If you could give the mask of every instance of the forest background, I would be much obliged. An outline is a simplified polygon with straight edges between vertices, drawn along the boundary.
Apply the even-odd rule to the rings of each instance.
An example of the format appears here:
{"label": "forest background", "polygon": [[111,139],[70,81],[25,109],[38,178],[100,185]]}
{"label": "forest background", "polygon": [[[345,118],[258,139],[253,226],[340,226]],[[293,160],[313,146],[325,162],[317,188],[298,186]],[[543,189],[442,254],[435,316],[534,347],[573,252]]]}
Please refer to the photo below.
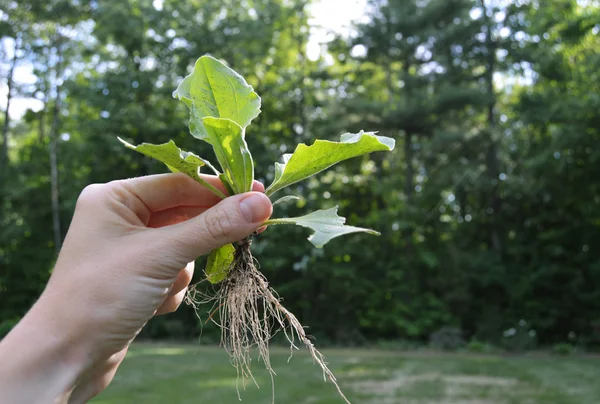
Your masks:
{"label": "forest background", "polygon": [[[316,138],[336,140],[342,133],[373,130],[397,140],[396,150],[352,160],[289,190],[305,197],[300,203],[277,207],[278,216],[337,205],[349,223],[381,230],[380,238],[357,234],[334,240],[320,251],[306,241],[307,233],[295,228],[273,228],[256,239],[255,248],[263,273],[321,344],[394,346],[429,343],[449,349],[480,341],[514,351],[562,343],[597,351],[600,343],[600,2],[588,0],[374,0],[346,5],[359,12],[351,25],[343,1],[313,2],[306,0],[92,0],[0,0],[0,131],[0,337],[14,325],[42,292],[68,226],[78,196],[85,185],[165,171],[163,166],[121,147],[117,135],[134,143],[175,141],[181,147],[207,157],[211,150],[188,134],[186,109],[170,95],[198,57],[207,53],[223,60],[243,75],[262,97],[262,112],[246,136],[257,162],[257,179],[267,183],[273,178],[273,163],[300,141],[309,144]],[[193,340],[202,330],[192,310],[184,306],[176,313],[154,319],[144,330],[140,338]],[[203,341],[218,342],[217,329],[205,326]]]}

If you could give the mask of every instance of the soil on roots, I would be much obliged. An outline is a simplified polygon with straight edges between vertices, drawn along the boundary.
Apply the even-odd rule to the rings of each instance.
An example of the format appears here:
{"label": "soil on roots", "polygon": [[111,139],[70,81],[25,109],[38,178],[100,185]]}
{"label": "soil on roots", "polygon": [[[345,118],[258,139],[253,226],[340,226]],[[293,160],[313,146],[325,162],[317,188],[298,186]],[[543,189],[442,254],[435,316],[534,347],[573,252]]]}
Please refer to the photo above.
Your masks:
{"label": "soil on roots", "polygon": [[273,377],[275,373],[270,363],[269,344],[271,337],[279,331],[283,331],[292,348],[297,350],[296,341],[302,342],[309,351],[314,361],[321,367],[325,379],[331,380],[346,403],[351,404],[341,390],[334,375],[328,368],[323,355],[319,352],[306,334],[302,325],[295,316],[283,306],[276,292],[270,287],[266,278],[257,268],[258,264],[252,255],[250,247],[252,238],[248,238],[237,243],[233,261],[226,278],[216,286],[214,294],[208,295],[204,294],[199,300],[194,297],[194,287],[187,300],[199,311],[200,304],[212,303],[209,318],[221,328],[221,343],[230,355],[230,359],[238,374],[238,380],[245,387],[250,379],[256,384],[250,368],[252,350],[257,349],[259,355],[271,377],[272,386],[274,386]]}

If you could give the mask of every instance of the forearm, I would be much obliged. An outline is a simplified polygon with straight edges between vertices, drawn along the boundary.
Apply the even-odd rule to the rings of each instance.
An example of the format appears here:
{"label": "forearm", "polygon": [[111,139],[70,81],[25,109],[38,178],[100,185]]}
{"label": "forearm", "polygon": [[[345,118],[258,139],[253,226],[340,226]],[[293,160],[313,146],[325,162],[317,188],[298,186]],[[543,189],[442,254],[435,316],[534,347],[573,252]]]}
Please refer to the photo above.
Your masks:
{"label": "forearm", "polygon": [[84,344],[68,327],[55,321],[42,306],[43,302],[39,301],[22,320],[0,343],[0,403],[60,403],[67,402],[71,391],[92,363],[87,359]]}

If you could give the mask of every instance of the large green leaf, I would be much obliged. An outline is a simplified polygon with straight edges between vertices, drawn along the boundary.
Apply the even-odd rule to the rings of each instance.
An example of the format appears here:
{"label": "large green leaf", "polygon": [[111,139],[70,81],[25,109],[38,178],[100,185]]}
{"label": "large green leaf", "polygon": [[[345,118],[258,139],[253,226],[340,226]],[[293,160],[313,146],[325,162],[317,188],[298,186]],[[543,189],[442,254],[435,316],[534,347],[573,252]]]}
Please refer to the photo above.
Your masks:
{"label": "large green leaf", "polygon": [[346,234],[358,232],[366,232],[370,234],[377,235],[381,234],[374,230],[344,225],[346,218],[337,215],[337,211],[338,207],[323,210],[319,210],[304,216],[292,218],[278,218],[268,220],[264,225],[295,224],[312,229],[315,233],[307,239],[318,248],[322,248],[327,242],[336,237]]}
{"label": "large green leaf", "polygon": [[207,136],[205,140],[212,145],[218,160],[223,170],[225,178],[235,194],[247,192],[251,191],[253,180],[253,163],[251,155],[243,135],[243,128],[231,120],[222,118],[204,117],[203,124],[207,131]]}
{"label": "large green leaf", "polygon": [[283,163],[275,163],[275,176],[274,181],[265,192],[269,196],[283,188],[314,175],[337,163],[350,158],[376,151],[392,151],[395,145],[395,139],[376,135],[371,132],[360,131],[356,134],[347,133],[341,136],[340,142],[334,142],[322,140],[318,140],[312,145],[299,144],[293,154],[285,154]]}
{"label": "large green leaf", "polygon": [[126,147],[164,163],[172,172],[182,172],[201,184],[208,188],[217,195],[222,198],[226,197],[223,193],[200,177],[200,167],[207,166],[213,167],[207,161],[192,153],[184,151],[177,147],[174,141],[170,141],[167,143],[157,145],[146,143],[136,146],[129,143],[120,138],[118,138]]}
{"label": "large green leaf", "polygon": [[190,130],[193,136],[202,139],[207,137],[207,131],[203,124],[202,119],[208,116],[218,118],[225,118],[230,119],[245,129],[249,124],[260,112],[260,98],[242,76],[218,60],[208,55],[199,58],[195,64],[194,71],[183,80],[172,95],[183,101],[190,109],[191,114],[190,123]]}
{"label": "large green leaf", "polygon": [[208,256],[205,271],[207,278],[211,283],[216,284],[222,281],[228,274],[232,263],[234,259],[235,248],[231,243],[212,251]]}

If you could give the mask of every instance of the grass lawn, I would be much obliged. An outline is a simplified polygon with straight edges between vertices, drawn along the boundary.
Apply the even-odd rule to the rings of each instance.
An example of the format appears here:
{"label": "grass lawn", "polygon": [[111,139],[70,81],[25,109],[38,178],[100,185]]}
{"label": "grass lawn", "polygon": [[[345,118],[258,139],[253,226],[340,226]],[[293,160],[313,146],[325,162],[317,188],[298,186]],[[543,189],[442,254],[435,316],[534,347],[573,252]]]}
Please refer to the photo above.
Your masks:
{"label": "grass lawn", "polygon": [[[600,359],[591,357],[566,357],[534,356],[514,357],[480,356],[464,354],[406,353],[347,349],[323,351],[346,394],[353,403],[378,404],[529,404],[545,403],[568,404],[600,404]],[[110,387],[92,402],[98,404],[137,403],[201,403],[216,404],[239,403],[236,391],[236,373],[229,363],[227,354],[221,348],[189,345],[138,345],[133,346]],[[304,352],[296,352],[288,364],[288,350],[273,349],[272,362],[277,374],[275,381],[275,400],[281,404],[343,404],[331,383],[324,383],[319,370]],[[261,362],[253,365],[260,390],[251,384],[241,394],[243,404],[270,404],[272,396],[269,377],[261,368]]]}

